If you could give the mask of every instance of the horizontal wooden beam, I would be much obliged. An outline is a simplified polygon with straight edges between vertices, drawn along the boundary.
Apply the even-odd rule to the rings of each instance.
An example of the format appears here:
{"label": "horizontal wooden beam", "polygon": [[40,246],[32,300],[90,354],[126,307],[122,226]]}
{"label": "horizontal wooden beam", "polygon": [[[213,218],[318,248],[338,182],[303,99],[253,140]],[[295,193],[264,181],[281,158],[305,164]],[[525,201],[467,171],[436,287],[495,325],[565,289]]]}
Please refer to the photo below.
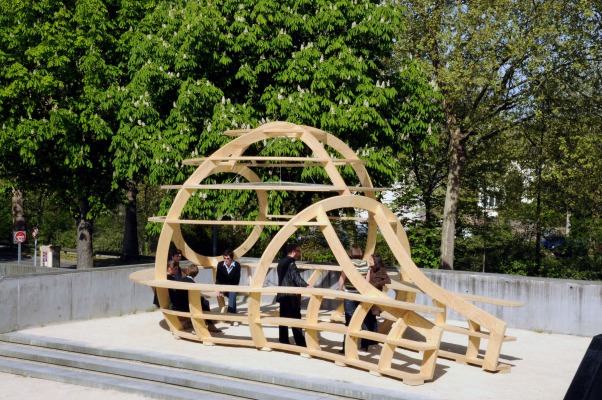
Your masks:
{"label": "horizontal wooden beam", "polygon": [[[259,131],[265,134],[271,134],[273,135],[295,133],[302,133],[307,132],[312,134],[315,136],[325,136],[327,133],[319,129],[314,128],[310,127],[291,127],[289,128],[285,127],[277,128],[266,128]],[[223,132],[223,136],[238,137],[244,135],[250,132],[254,131],[254,129],[237,129],[235,130],[227,130]]]}
{"label": "horizontal wooden beam", "polygon": [[148,222],[154,222],[172,224],[192,224],[205,225],[228,226],[283,226],[288,222],[284,221],[256,220],[248,220],[250,221],[242,220],[196,220],[174,219],[169,219],[165,216],[157,216],[148,218]]}
{"label": "horizontal wooden beam", "polygon": [[336,158],[295,157],[250,156],[214,156],[210,157],[203,157],[183,160],[182,165],[199,165],[208,160],[223,163],[222,165],[226,165],[236,161],[236,165],[241,165],[269,167],[280,167],[287,163],[286,165],[302,167],[308,165],[324,165],[331,162],[337,165],[365,164],[364,160],[357,158],[346,159]]}
{"label": "horizontal wooden beam", "polygon": [[439,313],[444,311],[442,308],[411,303],[392,299],[388,297],[376,297],[369,295],[365,295],[343,291],[321,288],[312,288],[292,287],[276,286],[254,287],[239,285],[225,285],[193,283],[169,280],[153,280],[138,281],[138,283],[153,287],[166,288],[204,292],[214,292],[218,291],[225,292],[250,293],[256,293],[268,295],[274,295],[278,293],[291,294],[299,294],[303,296],[316,296],[329,299],[344,299],[375,304],[382,307],[391,307],[418,312],[427,313]]}
{"label": "horizontal wooden beam", "polygon": [[314,184],[309,184],[290,182],[251,182],[249,183],[237,183],[215,184],[198,184],[176,185],[162,185],[161,188],[171,190],[169,189],[208,190],[254,190],[258,191],[281,190],[294,191],[317,192],[340,192],[348,190],[355,192],[376,192],[389,190],[389,188],[359,187],[355,186],[338,186]]}

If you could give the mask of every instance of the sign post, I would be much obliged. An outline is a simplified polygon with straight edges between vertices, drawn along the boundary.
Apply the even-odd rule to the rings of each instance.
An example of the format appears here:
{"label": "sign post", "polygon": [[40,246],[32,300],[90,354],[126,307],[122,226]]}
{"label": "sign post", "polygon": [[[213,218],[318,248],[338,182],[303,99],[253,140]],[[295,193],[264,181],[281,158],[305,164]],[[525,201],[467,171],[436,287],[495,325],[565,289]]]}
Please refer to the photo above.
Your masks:
{"label": "sign post", "polygon": [[26,232],[24,231],[16,231],[14,232],[13,233],[13,242],[17,244],[18,244],[18,264],[20,264],[21,258],[21,243],[25,242],[26,238]]}
{"label": "sign post", "polygon": [[38,231],[38,227],[34,227],[32,231],[32,235],[34,239],[34,267],[38,266],[37,265],[37,243]]}

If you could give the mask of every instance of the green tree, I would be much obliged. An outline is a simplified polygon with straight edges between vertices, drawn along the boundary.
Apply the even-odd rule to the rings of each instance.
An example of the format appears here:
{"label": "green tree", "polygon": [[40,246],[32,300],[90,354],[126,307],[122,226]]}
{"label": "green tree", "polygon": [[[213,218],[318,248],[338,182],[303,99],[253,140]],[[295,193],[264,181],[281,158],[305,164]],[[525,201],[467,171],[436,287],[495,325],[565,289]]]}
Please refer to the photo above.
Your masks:
{"label": "green tree", "polygon": [[[397,178],[396,155],[412,141],[423,144],[436,140],[429,129],[438,112],[438,94],[417,64],[406,58],[394,69],[389,61],[394,43],[402,35],[401,8],[394,4],[371,1],[242,1],[220,0],[216,2],[192,2],[180,1],[159,3],[140,23],[122,37],[123,48],[131,51],[127,63],[129,81],[114,86],[112,107],[118,110],[119,129],[113,139],[112,148],[117,178],[152,184],[183,181],[191,170],[180,167],[184,159],[210,153],[227,141],[221,134],[225,129],[250,128],[266,121],[283,120],[320,127],[340,137],[367,159],[376,184],[388,185]],[[237,207],[248,199],[228,193],[229,198],[208,202],[196,197],[195,215],[228,214],[227,205]],[[274,139],[264,155],[282,155],[299,154],[302,150]],[[308,203],[311,198],[276,198],[272,202],[277,208]],[[324,179],[316,170],[305,170],[290,179]],[[278,171],[266,169],[264,179],[274,179]],[[214,179],[233,179],[229,175]]]}
{"label": "green tree", "polygon": [[71,211],[76,220],[77,230],[78,268],[92,268],[92,241],[94,217],[108,206],[113,206],[115,198],[111,186],[113,171],[109,149],[111,138],[110,116],[102,111],[108,85],[116,77],[115,59],[114,18],[118,2],[93,0],[70,2],[50,0],[35,2],[12,0],[0,2],[0,36],[0,117],[2,124],[0,139],[0,152],[9,165],[2,164],[3,177],[10,176],[15,187],[25,187],[46,183]]}
{"label": "green tree", "polygon": [[586,35],[599,31],[592,5],[583,1],[571,2],[555,1],[541,2],[499,1],[477,1],[468,3],[426,0],[401,1],[407,10],[403,15],[408,31],[397,43],[399,53],[412,55],[423,63],[434,83],[443,95],[442,106],[445,116],[444,124],[449,140],[447,188],[443,216],[440,268],[453,268],[454,245],[462,172],[467,162],[482,150],[492,138],[509,131],[511,126],[531,118],[536,110],[530,104],[539,84],[575,64],[586,65],[593,40]]}

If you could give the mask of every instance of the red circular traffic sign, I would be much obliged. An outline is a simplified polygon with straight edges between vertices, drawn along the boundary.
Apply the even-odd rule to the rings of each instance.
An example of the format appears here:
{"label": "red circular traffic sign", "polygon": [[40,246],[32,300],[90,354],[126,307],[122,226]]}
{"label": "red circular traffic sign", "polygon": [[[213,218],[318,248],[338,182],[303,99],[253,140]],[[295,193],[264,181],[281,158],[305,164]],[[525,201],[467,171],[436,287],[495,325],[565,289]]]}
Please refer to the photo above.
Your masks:
{"label": "red circular traffic sign", "polygon": [[14,234],[14,241],[17,243],[21,243],[25,242],[26,238],[26,232],[24,231],[16,231]]}

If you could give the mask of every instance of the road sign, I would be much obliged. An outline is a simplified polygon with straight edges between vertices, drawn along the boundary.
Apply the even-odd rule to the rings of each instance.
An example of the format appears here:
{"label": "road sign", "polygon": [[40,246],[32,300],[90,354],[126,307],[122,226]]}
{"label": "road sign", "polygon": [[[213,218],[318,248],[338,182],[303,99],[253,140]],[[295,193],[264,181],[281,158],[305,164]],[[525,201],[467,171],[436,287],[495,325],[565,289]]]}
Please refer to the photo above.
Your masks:
{"label": "road sign", "polygon": [[34,239],[38,237],[38,227],[34,227],[32,231],[32,236]]}
{"label": "road sign", "polygon": [[25,242],[26,238],[26,232],[24,231],[15,231],[14,233],[13,231],[14,239],[14,243],[21,243]]}

